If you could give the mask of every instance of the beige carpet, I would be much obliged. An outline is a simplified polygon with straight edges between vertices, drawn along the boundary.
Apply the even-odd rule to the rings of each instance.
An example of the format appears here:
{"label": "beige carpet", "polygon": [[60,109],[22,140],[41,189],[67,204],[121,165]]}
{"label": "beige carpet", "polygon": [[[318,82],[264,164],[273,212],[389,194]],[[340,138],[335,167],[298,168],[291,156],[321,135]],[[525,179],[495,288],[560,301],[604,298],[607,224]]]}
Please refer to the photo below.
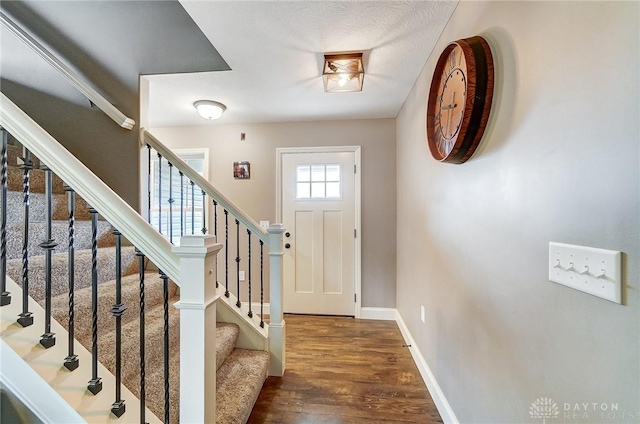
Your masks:
{"label": "beige carpet", "polygon": [[[217,423],[246,423],[266,377],[269,363],[268,352],[235,349],[239,328],[236,324],[218,323],[216,328],[217,408]],[[164,419],[164,312],[161,280],[157,272],[146,272],[145,277],[145,387],[147,407],[160,419]],[[122,250],[122,303],[128,308],[122,317],[122,383],[138,397],[140,392],[140,363],[139,322],[140,304],[138,261],[133,247],[125,246]],[[98,221],[98,358],[111,372],[115,372],[115,319],[110,311],[115,301],[115,241],[108,222]],[[86,202],[77,196],[76,208],[74,322],[75,338],[91,351],[92,324],[91,305],[91,227]],[[52,236],[58,244],[52,256],[52,316],[67,329],[69,320],[67,196],[59,179],[54,177]],[[30,174],[29,277],[30,295],[44,306],[44,252],[39,246],[45,235],[44,171],[35,168]],[[14,167],[22,149],[9,145],[8,158],[10,166],[8,174],[9,191],[7,204],[8,220],[8,273],[19,285],[22,280],[22,171]],[[179,312],[173,305],[178,299],[176,286],[171,282],[169,316],[169,423],[179,423]],[[68,343],[58,337],[57,343]],[[14,294],[14,301],[19,301],[19,296]],[[35,165],[39,167],[39,161],[34,158]]]}

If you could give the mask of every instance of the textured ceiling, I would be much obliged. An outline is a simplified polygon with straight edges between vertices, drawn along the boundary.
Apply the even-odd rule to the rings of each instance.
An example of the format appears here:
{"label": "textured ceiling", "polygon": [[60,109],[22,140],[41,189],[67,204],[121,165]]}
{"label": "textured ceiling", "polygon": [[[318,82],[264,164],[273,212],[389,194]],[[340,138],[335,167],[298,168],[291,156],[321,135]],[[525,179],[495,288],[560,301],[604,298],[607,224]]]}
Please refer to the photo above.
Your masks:
{"label": "textured ceiling", "polygon": [[[458,1],[292,1],[181,1],[182,5],[230,67],[230,71],[148,76],[150,83],[149,120],[150,126],[170,126],[342,119],[387,118],[396,116]],[[363,91],[358,93],[324,93],[321,76],[323,52],[364,51],[365,71]],[[223,102],[228,108],[221,119],[210,123],[198,117],[191,103],[200,99],[209,99]]]}

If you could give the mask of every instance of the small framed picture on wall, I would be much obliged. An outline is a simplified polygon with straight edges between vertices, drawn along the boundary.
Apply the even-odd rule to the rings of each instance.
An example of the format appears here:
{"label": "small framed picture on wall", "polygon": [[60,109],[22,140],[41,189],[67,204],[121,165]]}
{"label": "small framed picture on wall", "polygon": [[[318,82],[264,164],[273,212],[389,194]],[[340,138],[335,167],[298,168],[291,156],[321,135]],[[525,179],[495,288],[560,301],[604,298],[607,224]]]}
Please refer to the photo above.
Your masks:
{"label": "small framed picture on wall", "polygon": [[250,162],[246,161],[240,161],[238,162],[234,162],[233,171],[234,179],[250,179]]}

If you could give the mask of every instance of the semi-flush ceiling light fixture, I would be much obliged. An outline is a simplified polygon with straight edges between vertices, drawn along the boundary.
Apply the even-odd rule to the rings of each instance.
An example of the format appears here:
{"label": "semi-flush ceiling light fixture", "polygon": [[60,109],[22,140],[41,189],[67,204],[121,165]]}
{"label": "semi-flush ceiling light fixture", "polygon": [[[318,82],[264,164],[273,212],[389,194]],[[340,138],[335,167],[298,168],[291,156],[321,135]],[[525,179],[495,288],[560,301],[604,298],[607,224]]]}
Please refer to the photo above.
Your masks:
{"label": "semi-flush ceiling light fixture", "polygon": [[362,58],[363,53],[342,53],[338,54],[324,54],[323,79],[325,92],[353,92],[362,91],[364,75],[364,70]]}
{"label": "semi-flush ceiling light fixture", "polygon": [[226,106],[223,104],[215,101],[207,100],[201,100],[194,102],[194,106],[200,115],[202,117],[209,120],[214,120],[220,118],[223,113],[226,109]]}

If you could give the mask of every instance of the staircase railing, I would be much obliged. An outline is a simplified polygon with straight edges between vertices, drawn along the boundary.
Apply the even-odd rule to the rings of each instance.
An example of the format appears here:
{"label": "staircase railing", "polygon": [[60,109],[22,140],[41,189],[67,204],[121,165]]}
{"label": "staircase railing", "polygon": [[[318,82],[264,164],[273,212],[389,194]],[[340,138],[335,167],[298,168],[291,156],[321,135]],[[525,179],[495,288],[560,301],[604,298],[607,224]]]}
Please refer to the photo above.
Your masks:
{"label": "staircase railing", "polygon": [[51,136],[2,93],[1,101],[0,124],[7,130],[36,156],[45,162],[50,169],[91,205],[98,210],[101,215],[122,233],[126,235],[127,239],[135,245],[148,256],[153,258],[154,263],[176,282],[180,281],[179,266],[179,258],[171,254],[171,244],[151,227],[140,215],[74,156],[63,147]]}
{"label": "staircase railing", "polygon": [[[65,182],[69,198],[69,302],[69,350],[63,364],[69,371],[77,370],[79,363],[73,349],[74,301],[73,256],[75,197],[76,192],[88,203],[92,229],[91,300],[91,377],[87,389],[95,395],[102,391],[102,379],[98,372],[98,287],[97,226],[99,214],[113,226],[116,243],[116,254],[120,254],[121,234],[136,247],[139,274],[140,346],[140,422],[145,422],[145,258],[149,258],[159,269],[163,281],[164,315],[164,365],[168,367],[168,278],[182,286],[190,301],[185,307],[199,310],[200,314],[181,313],[181,328],[200,327],[205,335],[215,334],[215,299],[207,288],[213,285],[213,278],[208,275],[220,245],[215,246],[211,236],[184,237],[181,247],[175,248],[134,210],[51,136],[4,95],[0,93],[0,130],[2,134],[2,227],[1,254],[2,270],[6,270],[7,252],[6,248],[7,174],[7,132],[23,145],[21,168],[23,172],[23,206],[22,311],[16,321],[23,327],[34,325],[33,315],[29,308],[29,236],[30,172],[34,167],[33,154],[41,161],[45,176],[46,225],[44,242],[39,246],[45,250],[45,301],[44,333],[39,343],[47,350],[56,344],[55,334],[51,330],[51,251],[57,244],[51,237],[51,207],[52,185],[51,172],[55,174]],[[215,361],[215,344],[200,342],[199,349],[181,334],[181,362],[189,365],[181,368],[180,379],[191,384],[186,390],[190,408],[181,408],[181,417],[187,422],[203,421],[199,418],[215,421],[215,368],[212,374],[206,362]],[[120,296],[120,258],[116,255],[116,297],[111,313],[115,319],[116,339],[121,338],[120,319],[125,309]],[[111,412],[118,417],[126,411],[121,395],[120,383],[121,351],[117,342],[115,348],[116,393]],[[11,294],[7,292],[7,274],[0,275],[4,306],[11,305]],[[189,391],[193,385],[211,388],[198,394]],[[165,393],[165,422],[169,421],[168,393]],[[169,377],[169,371],[165,368],[164,377]],[[168,392],[168,380],[164,390]]]}
{"label": "staircase railing", "polygon": [[[282,237],[285,228],[280,224],[273,224],[265,230],[239,207],[229,199],[144,127],[140,132],[140,142],[146,149],[148,179],[147,184],[148,194],[147,209],[148,219],[151,223],[153,205],[161,211],[168,209],[168,225],[162,226],[162,220],[158,221],[157,230],[172,242],[174,222],[180,226],[181,235],[199,232],[213,234],[224,246],[224,251],[216,257],[224,262],[217,266],[216,286],[224,297],[235,300],[234,305],[238,312],[257,322],[259,326],[268,330],[269,348],[271,355],[270,375],[284,375],[285,359],[282,281],[282,258],[283,254]],[[196,229],[194,225],[194,204],[196,197],[201,198],[202,214],[201,227]],[[265,286],[269,285],[269,325],[265,321]],[[163,160],[168,164],[168,187],[163,190],[162,181]],[[184,203],[191,202],[191,226],[186,224]],[[213,208],[212,231],[207,228],[207,204]],[[174,191],[174,178],[178,182],[180,189]],[[155,172],[151,164],[154,160],[158,161]],[[259,289],[259,295],[254,287],[254,280]],[[265,264],[270,268],[265,276]],[[165,191],[169,196],[162,197]],[[265,255],[269,258],[268,264]]]}
{"label": "staircase railing", "polygon": [[60,73],[66,80],[86,97],[91,103],[96,105],[100,109],[119,125],[124,128],[130,130],[135,126],[135,121],[124,114],[106,99],[90,86],[75,72],[66,65],[50,52],[46,48],[9,18],[4,13],[0,12],[0,23],[8,30]]}

